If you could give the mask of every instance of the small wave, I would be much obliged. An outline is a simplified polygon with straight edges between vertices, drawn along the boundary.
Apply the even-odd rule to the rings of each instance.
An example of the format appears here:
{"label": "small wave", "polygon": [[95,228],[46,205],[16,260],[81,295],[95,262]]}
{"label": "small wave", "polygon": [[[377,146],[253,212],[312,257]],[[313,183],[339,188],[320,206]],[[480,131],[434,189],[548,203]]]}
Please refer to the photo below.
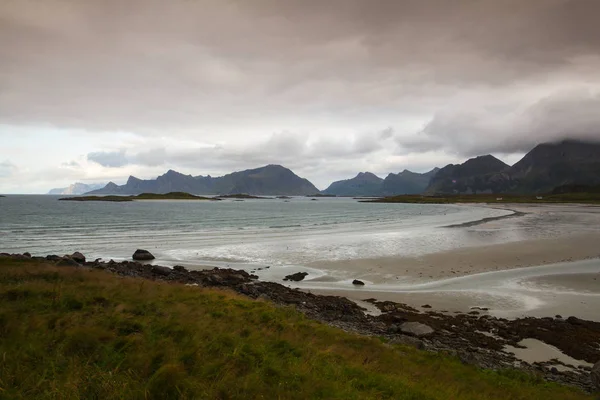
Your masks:
{"label": "small wave", "polygon": [[298,224],[296,225],[281,225],[269,226],[269,229],[275,229],[292,228],[300,227],[303,226]]}

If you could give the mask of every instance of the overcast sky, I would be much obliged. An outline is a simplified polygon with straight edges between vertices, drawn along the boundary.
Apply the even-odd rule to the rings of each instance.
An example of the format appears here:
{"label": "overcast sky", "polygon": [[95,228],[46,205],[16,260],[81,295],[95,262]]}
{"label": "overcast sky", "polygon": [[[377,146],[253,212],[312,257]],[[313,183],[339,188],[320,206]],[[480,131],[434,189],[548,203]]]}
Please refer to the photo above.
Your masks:
{"label": "overcast sky", "polygon": [[382,176],[408,169],[421,172],[489,152],[512,164],[537,143],[569,137],[600,139],[600,0],[324,0],[0,0],[0,193],[37,193],[76,182],[124,182],[130,174],[149,179],[172,169],[195,175],[216,175],[272,163],[285,165],[323,189],[333,180],[354,176],[360,171],[370,171]]}

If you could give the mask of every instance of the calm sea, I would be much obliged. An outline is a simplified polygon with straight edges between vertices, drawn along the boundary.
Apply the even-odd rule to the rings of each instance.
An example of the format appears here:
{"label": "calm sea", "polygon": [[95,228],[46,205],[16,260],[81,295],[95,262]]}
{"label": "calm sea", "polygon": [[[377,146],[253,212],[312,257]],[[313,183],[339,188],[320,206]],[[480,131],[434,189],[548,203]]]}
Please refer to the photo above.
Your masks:
{"label": "calm sea", "polygon": [[194,265],[302,265],[323,260],[338,260],[400,255],[416,255],[460,246],[471,240],[465,230],[442,228],[447,225],[510,214],[509,211],[467,206],[363,203],[347,198],[321,198],[316,201],[306,198],[233,201],[146,201],[122,203],[96,202],[63,202],[56,196],[27,196],[15,195],[0,199],[0,252],[29,252],[35,255],[64,254],[80,251],[90,258],[128,259],[137,248],[147,249],[157,257],[157,262],[167,265],[181,264]]}

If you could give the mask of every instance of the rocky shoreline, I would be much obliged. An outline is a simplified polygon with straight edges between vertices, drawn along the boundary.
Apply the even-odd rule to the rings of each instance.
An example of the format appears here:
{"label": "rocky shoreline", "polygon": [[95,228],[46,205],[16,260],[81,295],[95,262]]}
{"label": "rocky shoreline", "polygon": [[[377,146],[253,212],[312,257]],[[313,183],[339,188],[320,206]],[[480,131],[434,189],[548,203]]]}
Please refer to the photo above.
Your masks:
{"label": "rocky shoreline", "polygon": [[[0,253],[0,258],[31,260],[62,266],[105,270],[121,276],[169,282],[202,287],[214,287],[228,289],[255,299],[264,299],[279,305],[292,306],[309,317],[339,328],[361,334],[383,337],[390,343],[401,343],[411,345],[424,350],[455,355],[464,363],[488,369],[516,368],[541,377],[546,380],[578,387],[588,392],[600,389],[600,323],[571,317],[503,319],[487,315],[485,308],[465,313],[450,315],[434,311],[421,312],[404,304],[366,299],[380,312],[372,313],[345,297],[317,295],[290,288],[278,283],[259,281],[258,277],[241,270],[215,268],[210,270],[190,271],[181,266],[169,267],[146,264],[137,261],[105,262],[100,259],[90,262],[81,253],[65,256],[32,257],[29,253],[19,254]],[[565,355],[597,365],[593,368],[586,366],[569,366],[557,360],[548,362],[528,364],[517,359],[512,353],[505,351],[505,346],[521,347],[519,341],[532,338],[560,349]]]}

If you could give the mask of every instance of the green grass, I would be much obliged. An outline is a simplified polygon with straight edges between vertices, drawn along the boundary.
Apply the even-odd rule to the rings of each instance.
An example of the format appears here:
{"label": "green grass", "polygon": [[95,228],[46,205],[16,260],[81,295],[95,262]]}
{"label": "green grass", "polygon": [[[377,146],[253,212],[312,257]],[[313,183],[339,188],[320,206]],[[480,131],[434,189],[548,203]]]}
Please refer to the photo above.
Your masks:
{"label": "green grass", "polygon": [[166,194],[145,193],[134,196],[116,196],[112,195],[106,196],[82,196],[58,199],[60,200],[71,201],[96,201],[119,202],[128,202],[138,200],[218,200],[220,199],[198,196],[183,192],[171,192]]}
{"label": "green grass", "polygon": [[515,371],[491,372],[464,365],[454,358],[428,353],[405,347],[393,347],[377,339],[352,335],[310,320],[290,307],[278,307],[266,302],[250,300],[228,292],[119,277],[102,271],[49,266],[27,261],[0,259],[0,399],[386,399],[525,399],[562,400],[591,398],[576,390],[555,385]]}
{"label": "green grass", "polygon": [[380,199],[364,201],[368,202],[395,203],[443,204],[468,203],[553,203],[600,204],[600,193],[568,193],[564,194],[537,195],[543,198],[538,200],[536,195],[485,194],[461,195],[438,195],[434,196],[412,195],[403,195],[387,197]]}

